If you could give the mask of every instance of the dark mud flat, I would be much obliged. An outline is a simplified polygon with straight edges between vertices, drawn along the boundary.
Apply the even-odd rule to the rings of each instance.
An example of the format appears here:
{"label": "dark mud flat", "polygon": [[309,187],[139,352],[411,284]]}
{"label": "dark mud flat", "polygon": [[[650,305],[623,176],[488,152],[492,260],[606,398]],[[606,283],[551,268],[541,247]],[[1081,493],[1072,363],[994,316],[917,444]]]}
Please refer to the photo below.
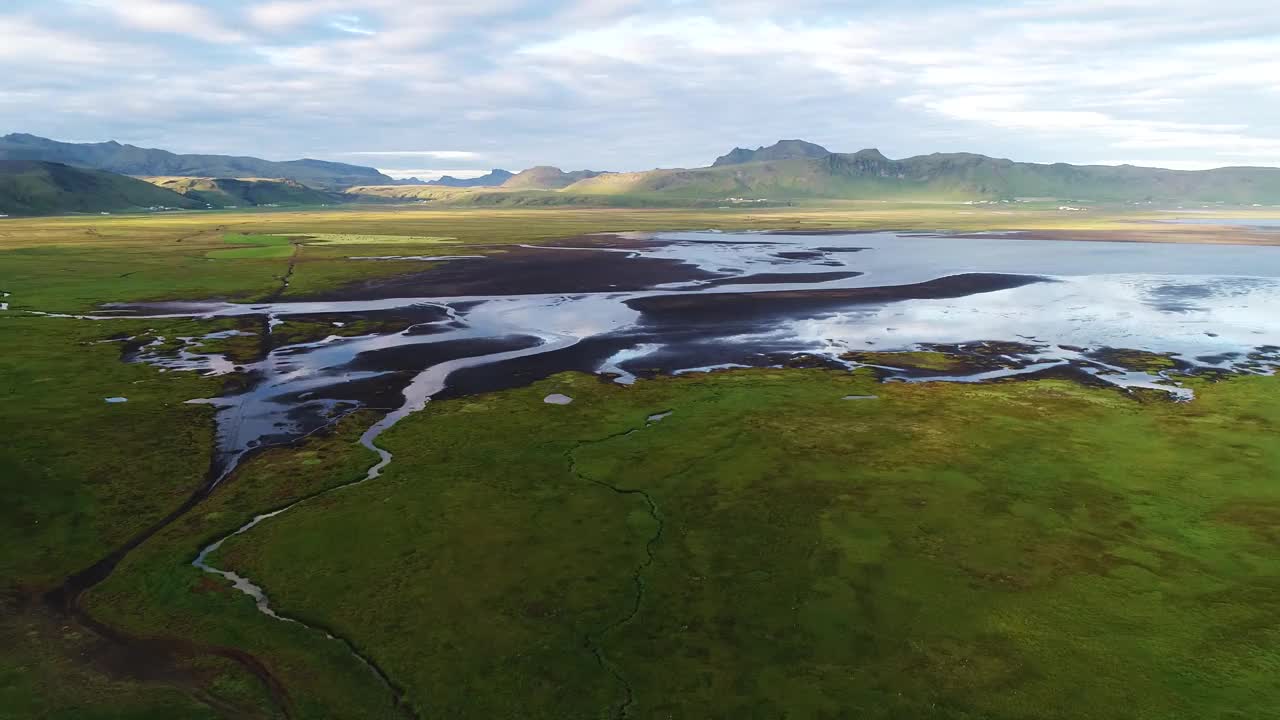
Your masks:
{"label": "dark mud flat", "polygon": [[[336,416],[358,408],[389,409],[400,405],[402,390],[412,376],[411,371],[405,370],[351,381],[338,381],[317,391],[287,392],[272,397],[274,402],[296,409],[282,413],[283,423],[278,434],[263,433],[257,440],[255,447],[284,444],[329,425]],[[315,403],[322,398],[324,403]]]}
{"label": "dark mud flat", "polygon": [[815,250],[807,250],[805,251],[786,251],[774,253],[772,257],[793,261],[814,261],[822,259],[825,253]]}
{"label": "dark mud flat", "polygon": [[[646,338],[627,334],[619,334],[586,339],[566,348],[459,369],[450,374],[445,387],[432,398],[442,400],[521,387],[562,372],[575,371],[590,373],[607,372],[601,365],[612,355],[636,344]],[[610,380],[608,374],[601,379]]]}
{"label": "dark mud flat", "polygon": [[772,230],[762,231],[758,233],[762,235],[781,236],[812,237],[835,236],[854,236],[862,234],[877,234],[884,231],[878,230],[854,229],[798,229],[794,230]]}
{"label": "dark mud flat", "polygon": [[447,311],[440,307],[429,305],[416,305],[375,312],[325,313],[310,315],[292,315],[289,322],[301,322],[340,327],[366,323],[372,326],[372,331],[387,332],[399,332],[413,326],[439,322],[449,319]]}
{"label": "dark mud flat", "polygon": [[386,373],[408,373],[415,374],[437,364],[462,358],[494,354],[515,350],[533,348],[541,345],[543,341],[538,337],[516,335],[501,337],[485,337],[443,341],[426,344],[394,346],[376,350],[365,351],[354,357],[348,366],[352,371],[372,371]]}
{"label": "dark mud flat", "polygon": [[897,286],[707,294],[703,295],[666,295],[638,298],[627,301],[627,305],[643,314],[642,320],[646,325],[735,322],[781,316],[812,315],[858,304],[889,303],[911,300],[961,298],[969,295],[1012,289],[1049,280],[1042,277],[977,273],[950,276],[922,283]]}
{"label": "dark mud flat", "polygon": [[751,245],[760,246],[785,246],[785,243],[777,241],[762,241],[744,240],[736,236],[732,239],[717,240],[695,239],[682,239],[681,242],[694,245],[741,246]]}
{"label": "dark mud flat", "polygon": [[627,253],[596,249],[549,247],[513,247],[482,259],[453,260],[429,270],[397,277],[366,280],[306,298],[310,300],[366,300],[391,298],[488,296],[625,291],[644,290],[658,285],[716,279],[723,276],[675,259],[634,257]]}
{"label": "dark mud flat", "polygon": [[752,285],[793,284],[808,283],[817,284],[849,279],[857,277],[864,273],[852,271],[844,272],[834,271],[832,272],[802,273],[761,273],[738,277],[731,277],[707,281],[702,283],[702,287],[718,287],[732,285]]}

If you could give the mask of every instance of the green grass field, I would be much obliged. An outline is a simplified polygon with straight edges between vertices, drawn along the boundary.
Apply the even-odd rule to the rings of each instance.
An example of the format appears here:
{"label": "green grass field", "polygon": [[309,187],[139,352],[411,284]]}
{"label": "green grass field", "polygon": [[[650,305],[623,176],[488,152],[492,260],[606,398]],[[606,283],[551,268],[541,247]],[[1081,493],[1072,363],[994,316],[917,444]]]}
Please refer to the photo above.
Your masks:
{"label": "green grass field", "polygon": [[[257,454],[200,506],[140,546],[82,600],[93,619],[162,650],[142,664],[76,621],[47,609],[41,595],[179,505],[204,478],[212,447],[212,411],[183,401],[219,394],[225,380],[120,363],[119,334],[171,338],[250,324],[192,320],[90,322],[28,315],[23,310],[82,312],[109,301],[303,296],[367,277],[424,270],[423,262],[348,262],[381,246],[294,242],[303,235],[453,237],[457,242],[414,245],[414,254],[456,254],[459,246],[543,241],[591,232],[689,228],[1038,229],[1167,241],[1264,241],[1253,233],[1153,224],[1153,215],[1069,215],[1032,209],[1005,216],[964,206],[854,205],[760,211],[501,210],[362,210],[0,220],[0,288],[14,309],[0,312],[0,492],[0,718],[404,717],[397,690],[418,717],[483,718],[1280,718],[1280,559],[1280,442],[1280,381],[1260,376],[1197,384],[1197,400],[1186,405],[1050,380],[989,385],[876,384],[868,374],[809,370],[741,371],[643,381],[628,389],[570,373],[521,389],[431,404],[379,441],[397,455],[384,478],[317,498],[227,543],[214,562],[254,577],[280,611],[341,636],[391,678],[391,689],[343,643],[260,614],[248,598],[189,565],[199,548],[261,513],[360,477],[375,458],[354,441],[369,418],[359,415],[298,445]],[[945,355],[898,356],[899,364],[945,369]],[[226,653],[251,654],[278,688]],[[235,337],[236,353],[252,357],[255,336]],[[574,397],[567,407],[542,403],[550,391]]]}
{"label": "green grass field", "polygon": [[[606,718],[632,695],[629,717],[1201,718],[1276,717],[1277,691],[1269,676],[1280,662],[1275,522],[1280,518],[1280,385],[1267,378],[1206,385],[1194,404],[1142,403],[1118,392],[1049,381],[986,386],[875,384],[866,376],[819,371],[743,371],[614,387],[583,376],[565,376],[499,395],[440,403],[400,425],[385,440],[397,458],[384,478],[298,510],[229,543],[218,561],[264,582],[283,611],[323,621],[364,647],[404,684],[422,717]],[[548,406],[540,399],[553,390],[575,397],[570,407]],[[843,402],[848,394],[876,394],[877,401]],[[672,415],[646,427],[645,417],[661,410]]]}

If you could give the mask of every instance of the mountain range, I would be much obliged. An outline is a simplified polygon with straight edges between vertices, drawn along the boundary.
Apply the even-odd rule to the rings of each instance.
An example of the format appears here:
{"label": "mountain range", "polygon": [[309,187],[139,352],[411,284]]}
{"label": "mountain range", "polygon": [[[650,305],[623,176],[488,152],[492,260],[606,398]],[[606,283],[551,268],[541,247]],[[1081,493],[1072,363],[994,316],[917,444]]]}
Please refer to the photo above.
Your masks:
{"label": "mountain range", "polygon": [[115,143],[71,144],[15,133],[0,140],[0,212],[11,214],[106,211],[154,207],[199,209],[272,205],[324,205],[343,202],[412,200],[440,205],[489,205],[672,206],[864,199],[886,200],[981,201],[1033,199],[1071,203],[1179,203],[1280,204],[1280,167],[1235,167],[1201,171],[1183,171],[1141,167],[1026,163],[968,153],[939,153],[893,160],[873,148],[842,154],[803,140],[784,140],[754,149],[734,148],[706,167],[632,172],[568,171],[541,165],[514,174],[498,168],[476,179],[445,177],[429,183],[400,183],[371,168],[314,160],[275,162],[246,157],[176,154]]}
{"label": "mountain range", "polygon": [[176,176],[214,178],[263,178],[291,180],[311,187],[323,189],[340,189],[354,185],[395,184],[394,180],[373,168],[312,159],[306,159],[278,162],[243,156],[177,154],[165,150],[142,148],[113,141],[87,144],[61,142],[27,134],[15,133],[0,137],[0,159],[45,161],[139,177]]}
{"label": "mountain range", "polygon": [[851,153],[833,153],[817,145],[797,140],[788,140],[754,150],[737,148],[716,160],[712,167],[599,175],[564,188],[567,193],[705,198],[800,199],[883,199],[988,200],[1036,198],[1089,202],[1221,202],[1243,204],[1280,202],[1280,167],[1239,167],[1200,171],[1183,171],[1141,167],[1024,163],[967,153],[941,153],[891,160],[874,148]]}
{"label": "mountain range", "polygon": [[198,201],[138,179],[107,172],[73,167],[57,163],[23,160],[0,160],[0,215],[33,215],[76,212],[89,213],[160,208],[193,209],[204,206]]}
{"label": "mountain range", "polygon": [[545,166],[537,166],[521,171],[508,179],[500,186],[506,189],[517,190],[554,190],[567,188],[580,181],[587,180],[605,174],[597,171],[583,170],[566,172],[557,167]]}
{"label": "mountain range", "polygon": [[755,150],[736,147],[728,153],[716,159],[711,167],[717,167],[775,160],[806,159],[819,159],[832,154],[825,148],[816,144],[801,140],[780,140],[772,146],[764,147],[759,147]]}
{"label": "mountain range", "polygon": [[494,187],[503,185],[506,181],[513,177],[514,173],[504,169],[493,169],[487,174],[472,178],[458,178],[447,175],[431,181],[422,182],[423,185],[453,187]]}

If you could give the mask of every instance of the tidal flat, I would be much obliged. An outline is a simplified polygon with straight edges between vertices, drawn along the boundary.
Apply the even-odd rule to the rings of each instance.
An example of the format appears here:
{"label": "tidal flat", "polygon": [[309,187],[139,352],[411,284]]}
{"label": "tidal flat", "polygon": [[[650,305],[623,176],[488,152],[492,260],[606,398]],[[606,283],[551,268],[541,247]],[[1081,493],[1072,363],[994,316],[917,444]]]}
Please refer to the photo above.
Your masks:
{"label": "tidal flat", "polygon": [[[338,246],[312,245],[286,213],[243,227],[184,228],[158,255],[133,244],[40,243],[47,222],[28,246],[5,249],[0,279],[14,309],[0,313],[0,330],[18,351],[3,356],[6,493],[20,500],[9,512],[4,667],[0,706],[22,714],[90,715],[107,703],[125,717],[211,716],[264,717],[1189,717],[1262,717],[1279,704],[1264,676],[1277,663],[1274,555],[1280,418],[1280,249],[1261,245],[1076,242],[912,232],[690,232],[643,228],[654,216],[580,212],[465,216],[393,227],[407,238],[431,237],[422,260],[369,262]],[[388,226],[317,213],[315,232],[388,237]],[[218,254],[244,236],[272,253]],[[693,214],[661,220],[689,228]],[[114,218],[101,231],[127,235]]]}

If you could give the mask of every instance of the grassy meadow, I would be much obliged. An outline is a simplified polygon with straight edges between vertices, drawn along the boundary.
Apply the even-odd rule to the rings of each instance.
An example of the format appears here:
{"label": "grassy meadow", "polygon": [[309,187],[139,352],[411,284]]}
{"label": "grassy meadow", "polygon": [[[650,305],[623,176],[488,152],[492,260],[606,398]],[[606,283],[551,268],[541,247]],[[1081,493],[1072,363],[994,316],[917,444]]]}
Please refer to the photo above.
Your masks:
{"label": "grassy meadow", "polygon": [[[982,385],[877,384],[868,373],[756,370],[641,381],[629,389],[571,373],[525,388],[434,403],[379,440],[397,456],[382,479],[317,496],[361,476],[375,458],[355,441],[372,416],[360,413],[298,444],[256,454],[203,503],[137,548],[81,601],[87,614],[156,653],[144,662],[44,604],[43,594],[176,508],[203,481],[212,449],[212,410],[185,400],[216,395],[234,381],[121,363],[122,336],[175,338],[229,328],[228,321],[51,319],[23,311],[83,313],[103,303],[144,300],[301,298],[364,279],[431,268],[430,262],[349,262],[349,255],[455,255],[599,232],[676,229],[1021,230],[1168,242],[1270,242],[1276,234],[1158,223],[1164,215],[895,203],[757,210],[452,210],[380,207],[302,212],[232,212],[0,220],[0,287],[12,309],[0,312],[0,489],[9,500],[0,511],[0,718],[436,718],[1249,718],[1280,717],[1280,534],[1280,381],[1257,377],[1200,382],[1189,405],[1053,380]],[[213,560],[262,584],[277,610],[349,641],[259,614],[250,599],[189,564],[201,547],[257,515],[314,495],[298,508],[228,542]],[[876,363],[946,368],[946,356],[873,357]],[[541,402],[552,391],[575,398],[567,407]]]}
{"label": "grassy meadow", "polygon": [[[216,560],[264,582],[282,612],[319,620],[360,644],[403,684],[422,717],[627,717],[1212,718],[1280,716],[1280,691],[1270,677],[1280,663],[1280,604],[1275,524],[1280,518],[1280,384],[1257,377],[1205,385],[1195,403],[1143,402],[1120,392],[1049,380],[983,385],[875,384],[868,375],[798,370],[736,372],[643,382],[626,389],[574,374],[497,395],[436,403],[383,438],[397,458],[382,479],[318,500],[230,542]],[[542,403],[550,391],[574,397],[569,407]]]}

